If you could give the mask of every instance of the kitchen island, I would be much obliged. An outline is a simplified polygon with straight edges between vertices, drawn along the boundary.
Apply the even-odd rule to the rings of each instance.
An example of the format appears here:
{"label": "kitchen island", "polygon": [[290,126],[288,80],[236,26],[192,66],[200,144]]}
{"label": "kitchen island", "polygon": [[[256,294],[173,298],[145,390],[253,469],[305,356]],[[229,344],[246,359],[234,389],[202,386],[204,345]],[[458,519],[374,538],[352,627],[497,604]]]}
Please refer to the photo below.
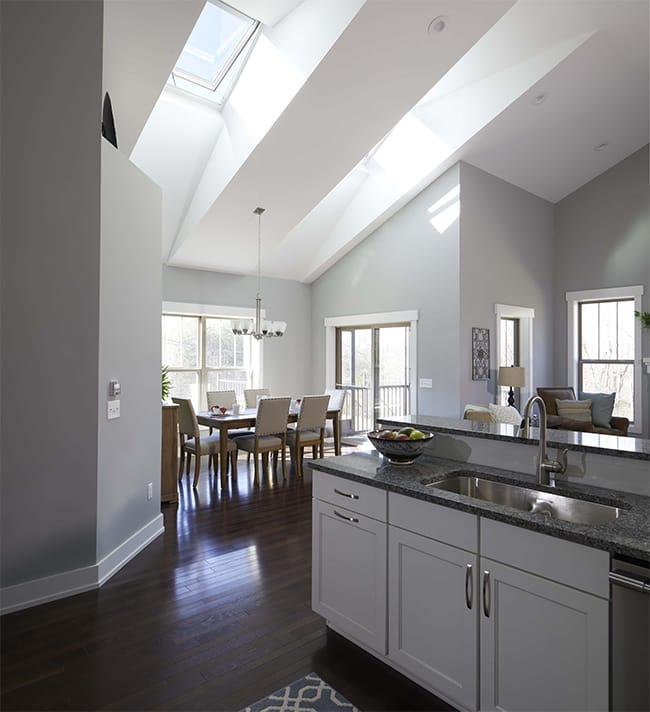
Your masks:
{"label": "kitchen island", "polygon": [[[459,709],[582,710],[609,709],[609,576],[611,556],[624,556],[640,562],[650,562],[650,498],[634,490],[643,488],[650,452],[643,441],[624,455],[603,444],[561,442],[580,467],[579,477],[571,477],[554,488],[538,484],[527,468],[504,467],[504,463],[527,462],[537,450],[536,442],[513,442],[513,435],[481,428],[469,421],[425,422],[423,416],[407,423],[436,433],[429,448],[412,465],[395,465],[373,451],[314,461],[312,608],[326,618],[330,627]],[[437,488],[436,483],[465,475],[494,482],[515,483],[545,493],[553,493],[613,507],[618,516],[597,525],[561,520]],[[606,479],[607,472],[612,476],[606,487],[592,485],[589,480]],[[408,424],[402,419],[381,421],[386,427]],[[454,458],[436,455],[435,441],[442,439],[437,451],[455,454]],[[479,457],[501,463],[501,467],[474,461]],[[601,473],[593,474],[594,464],[606,465]],[[524,448],[511,459],[509,449]],[[476,447],[480,440],[490,447]]]}

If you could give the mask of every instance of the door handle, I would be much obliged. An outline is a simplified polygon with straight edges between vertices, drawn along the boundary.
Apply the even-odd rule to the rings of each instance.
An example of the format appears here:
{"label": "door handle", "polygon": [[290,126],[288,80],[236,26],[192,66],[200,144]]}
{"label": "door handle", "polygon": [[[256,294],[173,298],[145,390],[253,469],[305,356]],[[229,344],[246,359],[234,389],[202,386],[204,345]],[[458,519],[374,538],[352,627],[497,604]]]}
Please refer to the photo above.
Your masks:
{"label": "door handle", "polygon": [[489,571],[485,570],[483,574],[483,584],[482,588],[483,606],[483,611],[486,618],[490,618],[491,598],[490,575]]}
{"label": "door handle", "polygon": [[472,571],[473,569],[472,564],[467,564],[465,572],[465,591],[466,607],[471,611],[473,604],[473,580]]}

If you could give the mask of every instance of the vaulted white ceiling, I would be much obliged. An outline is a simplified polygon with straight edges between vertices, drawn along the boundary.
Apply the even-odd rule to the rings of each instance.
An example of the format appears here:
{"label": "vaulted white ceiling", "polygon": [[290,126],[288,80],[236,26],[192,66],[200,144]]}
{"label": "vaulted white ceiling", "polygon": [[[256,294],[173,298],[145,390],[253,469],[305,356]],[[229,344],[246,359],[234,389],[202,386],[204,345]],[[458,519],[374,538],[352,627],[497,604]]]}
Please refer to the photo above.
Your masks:
{"label": "vaulted white ceiling", "polygon": [[[106,1],[105,88],[111,92],[120,148],[163,189],[163,260],[166,264],[253,275],[257,267],[257,219],[252,210],[258,205],[267,208],[263,218],[262,272],[267,276],[311,282],[452,164],[462,159],[554,203],[649,142],[648,4],[646,0],[492,0],[426,0],[233,0],[230,4],[264,22],[264,28],[230,98],[221,110],[164,84],[203,6],[202,0],[166,0],[154,14],[147,0]],[[441,15],[445,26],[439,33],[429,26]]]}

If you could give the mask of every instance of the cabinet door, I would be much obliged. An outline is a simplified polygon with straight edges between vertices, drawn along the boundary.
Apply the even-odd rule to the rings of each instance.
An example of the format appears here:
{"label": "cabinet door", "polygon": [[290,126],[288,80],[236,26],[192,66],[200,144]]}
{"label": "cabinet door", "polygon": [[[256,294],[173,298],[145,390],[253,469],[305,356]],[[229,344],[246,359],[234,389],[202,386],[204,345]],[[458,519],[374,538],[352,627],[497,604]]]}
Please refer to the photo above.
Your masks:
{"label": "cabinet door", "polygon": [[606,600],[490,560],[481,558],[481,602],[480,647],[481,709],[514,711],[605,710],[608,706],[608,604]]}
{"label": "cabinet door", "polygon": [[312,563],[312,608],[356,640],[382,654],[386,654],[386,607],[387,527],[385,523],[314,498],[313,502]]}
{"label": "cabinet door", "polygon": [[478,695],[477,664],[478,632],[477,558],[475,554],[393,527],[389,527],[389,657],[447,699],[466,709],[477,709]]}

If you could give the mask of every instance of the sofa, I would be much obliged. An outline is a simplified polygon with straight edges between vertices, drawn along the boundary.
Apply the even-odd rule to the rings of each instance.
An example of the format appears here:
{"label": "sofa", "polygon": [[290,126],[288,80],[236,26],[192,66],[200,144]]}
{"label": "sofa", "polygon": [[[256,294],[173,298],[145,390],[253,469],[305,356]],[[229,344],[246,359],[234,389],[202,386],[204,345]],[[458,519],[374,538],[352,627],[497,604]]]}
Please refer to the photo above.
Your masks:
{"label": "sofa", "polygon": [[613,394],[581,394],[583,401],[588,400],[592,401],[590,408],[592,420],[578,420],[558,413],[557,400],[565,402],[570,401],[577,401],[573,387],[537,387],[537,393],[544,401],[547,412],[547,428],[587,432],[620,436],[627,436],[630,421],[626,417],[611,416],[614,400]]}

